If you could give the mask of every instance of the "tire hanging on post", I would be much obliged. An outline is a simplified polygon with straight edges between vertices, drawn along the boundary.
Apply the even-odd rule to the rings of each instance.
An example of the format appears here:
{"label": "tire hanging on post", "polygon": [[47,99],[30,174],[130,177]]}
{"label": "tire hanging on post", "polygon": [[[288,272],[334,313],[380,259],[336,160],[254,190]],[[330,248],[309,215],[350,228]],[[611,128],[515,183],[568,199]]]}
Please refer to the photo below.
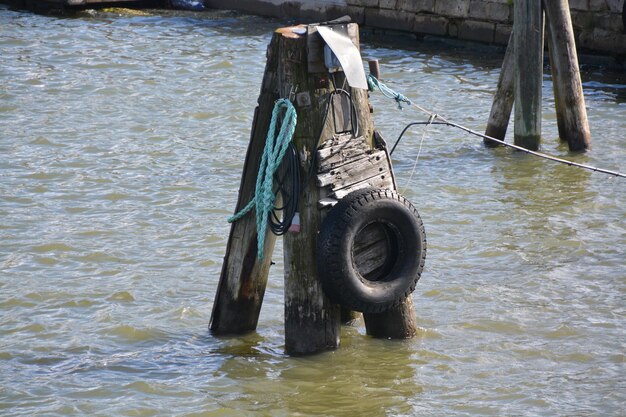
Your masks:
{"label": "tire hanging on post", "polygon": [[379,313],[395,306],[412,293],[424,267],[426,252],[426,241],[423,223],[415,207],[405,198],[395,191],[371,188],[351,192],[336,204],[326,216],[317,239],[317,264],[318,274],[327,295],[336,302],[351,309],[367,313]]}

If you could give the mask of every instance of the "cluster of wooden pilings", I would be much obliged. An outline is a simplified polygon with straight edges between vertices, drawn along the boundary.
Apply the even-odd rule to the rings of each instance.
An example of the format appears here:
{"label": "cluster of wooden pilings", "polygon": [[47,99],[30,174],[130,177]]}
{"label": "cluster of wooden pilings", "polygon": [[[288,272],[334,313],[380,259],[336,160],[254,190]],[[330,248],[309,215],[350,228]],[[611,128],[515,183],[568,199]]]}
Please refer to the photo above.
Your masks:
{"label": "cluster of wooden pilings", "polygon": [[[592,143],[586,112],[568,0],[514,0],[514,25],[505,56],[485,135],[498,139],[503,140],[506,132],[513,106],[515,103],[514,122],[514,141],[516,145],[535,151],[540,147],[541,129],[541,112],[544,51],[544,26],[547,35],[550,66],[551,67],[559,136],[561,140],[567,141],[570,150],[579,151],[588,149]],[[485,145],[496,146],[496,142],[485,139]]]}
{"label": "cluster of wooden pilings", "polygon": [[[293,139],[301,165],[299,208],[300,229],[298,233],[288,233],[283,236],[284,258],[284,291],[285,349],[288,354],[300,355],[338,348],[340,341],[341,324],[354,320],[359,315],[336,304],[324,293],[316,272],[315,246],[321,223],[328,209],[321,202],[330,195],[338,199],[351,190],[368,186],[395,189],[395,182],[386,150],[378,156],[362,158],[372,153],[377,136],[371,117],[367,90],[346,87],[341,71],[331,75],[324,64],[323,41],[317,30],[318,25],[300,25],[276,30],[267,49],[267,62],[256,109],[236,207],[236,213],[253,197],[257,173],[268,130],[272,108],[277,98],[290,98],[297,108],[298,121]],[[214,335],[240,335],[256,329],[271,264],[276,238],[269,230],[265,232],[265,250],[263,259],[257,258],[257,235],[254,216],[250,213],[232,225],[209,327]],[[409,338],[416,334],[415,313],[411,297],[407,297],[399,305],[380,313],[362,314],[367,334],[379,338]],[[317,176],[318,161],[326,156],[347,159],[342,163],[350,163],[351,154],[361,157],[358,167],[335,182],[332,169]],[[341,131],[348,125],[358,126],[358,138],[354,138],[352,149],[333,153],[332,147],[322,144],[343,141]],[[327,24],[344,33],[358,46],[358,25],[350,23]],[[350,90],[351,104],[342,103],[341,98],[330,95],[338,88]],[[356,152],[353,146],[366,146],[366,152]],[[328,100],[337,99],[336,105],[329,105]]]}
{"label": "cluster of wooden pilings", "polygon": [[[299,210],[299,232],[284,234],[285,349],[288,354],[300,355],[338,348],[341,324],[352,321],[360,315],[333,302],[323,290],[316,266],[316,239],[331,200],[336,202],[354,190],[366,187],[395,190],[396,186],[388,152],[372,121],[367,90],[348,87],[342,72],[330,73],[324,62],[324,43],[319,25],[300,25],[276,30],[267,49],[267,62],[255,113],[235,212],[239,212],[255,195],[255,186],[275,101],[286,97],[297,106],[298,122],[293,138],[300,171],[298,203]],[[549,55],[552,69],[559,134],[575,152],[590,147],[590,136],[567,0],[531,0],[516,0],[514,28],[505,57],[487,129],[486,135],[498,139],[504,138],[514,103],[515,145],[534,150],[539,148],[541,133],[541,93],[543,72],[544,28],[544,10],[548,23]],[[209,327],[215,335],[236,335],[256,330],[267,282],[276,237],[269,229],[263,232],[264,252],[262,258],[258,257],[256,219],[250,212],[232,225]],[[362,313],[367,334],[379,338],[410,338],[416,334],[415,314],[411,296],[405,296],[392,307],[380,313]],[[359,36],[357,24],[336,22],[323,25],[345,34],[358,48]],[[373,263],[355,250],[352,254],[354,262]],[[351,100],[333,93],[345,91]],[[486,139],[487,146],[495,143]]]}

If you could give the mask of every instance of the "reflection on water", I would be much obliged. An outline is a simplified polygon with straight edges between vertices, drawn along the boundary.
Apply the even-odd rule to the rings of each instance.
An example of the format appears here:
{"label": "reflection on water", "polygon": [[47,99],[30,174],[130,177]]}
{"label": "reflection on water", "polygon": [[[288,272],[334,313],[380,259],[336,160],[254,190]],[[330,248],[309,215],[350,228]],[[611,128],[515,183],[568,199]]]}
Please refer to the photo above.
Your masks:
{"label": "reflection on water", "polygon": [[[14,11],[0,7],[0,318],[0,415],[176,415],[193,416],[392,415],[620,415],[624,402],[624,323],[626,219],[625,181],[556,164],[506,149],[484,149],[481,140],[439,125],[411,130],[393,156],[398,183],[419,210],[428,231],[429,258],[414,297],[420,330],[417,338],[402,342],[368,339],[362,327],[344,327],[340,350],[308,358],[290,358],[283,353],[282,254],[278,247],[257,332],[235,338],[210,337],[207,327],[229,229],[226,220],[233,208],[270,34],[281,22],[217,11],[200,13],[151,10],[138,15],[111,9],[62,19]],[[363,55],[380,59],[384,81],[426,107],[476,130],[484,129],[499,71],[501,50],[432,39],[402,44],[364,35]],[[544,87],[543,151],[584,163],[624,172],[626,116],[624,75],[586,67],[583,77],[594,150],[573,156],[558,142],[548,70]],[[408,122],[425,119],[409,109],[400,111],[380,95],[372,94],[376,125],[391,142]],[[424,141],[418,164],[414,162],[423,136]]]}
{"label": "reflection on water", "polygon": [[[328,403],[333,403],[333,412],[339,415],[369,415],[406,414],[411,412],[410,400],[416,398],[424,389],[416,384],[416,364],[420,362],[412,357],[416,345],[405,342],[371,341],[365,344],[362,335],[350,331],[344,332],[341,350],[307,358],[288,358],[280,356],[275,352],[263,352],[264,348],[259,345],[260,338],[240,338],[236,346],[230,346],[224,350],[220,350],[220,354],[230,355],[221,366],[216,377],[240,380],[240,384],[233,398],[228,395],[217,402],[229,410],[247,410],[274,415],[315,415],[320,413]],[[355,368],[354,363],[360,364]]]}

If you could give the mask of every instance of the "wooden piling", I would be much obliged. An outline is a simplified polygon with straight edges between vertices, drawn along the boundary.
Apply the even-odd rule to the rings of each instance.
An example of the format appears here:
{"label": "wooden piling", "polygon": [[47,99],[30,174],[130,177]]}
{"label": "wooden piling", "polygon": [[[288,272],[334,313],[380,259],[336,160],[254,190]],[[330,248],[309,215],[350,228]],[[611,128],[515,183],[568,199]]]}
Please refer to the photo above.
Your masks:
{"label": "wooden piling", "polygon": [[549,53],[553,82],[559,139],[567,141],[570,151],[581,151],[589,148],[591,143],[591,136],[586,111],[578,62],[572,23],[567,0],[544,0],[543,4],[546,15]]}
{"label": "wooden piling", "polygon": [[[319,147],[325,140],[335,138],[339,132],[345,136],[346,126],[357,130],[365,153],[373,150],[375,132],[370,112],[367,91],[346,87],[342,73],[335,73],[331,78],[323,63],[323,44],[315,26],[300,26],[277,29],[266,52],[268,59],[245,164],[236,213],[254,196],[254,187],[274,102],[278,97],[289,98],[296,106],[298,121],[293,140],[300,162],[299,231],[284,234],[285,296],[285,351],[292,355],[303,355],[336,348],[339,344],[342,313],[340,306],[332,302],[323,291],[317,274],[316,257],[316,239],[326,210],[320,202],[328,193],[317,177]],[[266,284],[275,237],[269,230],[265,237],[265,255],[262,261],[257,259],[255,216],[251,212],[232,225],[210,325],[210,329],[216,334],[236,334],[256,329]],[[409,296],[400,306],[381,314],[365,314],[364,318],[368,335],[384,338],[406,338],[415,334],[415,317],[412,300]],[[358,25],[350,24],[342,28],[358,46]],[[330,94],[337,89],[347,89],[350,95],[349,105],[339,96]],[[392,172],[382,182],[388,187],[395,188]],[[344,321],[358,316],[344,308]],[[379,149],[377,155],[385,161],[389,161],[387,152]]]}
{"label": "wooden piling", "polygon": [[296,87],[300,94],[308,94],[311,98],[297,108],[299,119],[293,140],[301,159],[302,169],[299,205],[300,231],[296,233],[287,233],[283,238],[285,274],[285,349],[288,354],[295,355],[310,354],[338,347],[340,339],[340,307],[332,302],[323,291],[317,275],[315,256],[316,237],[322,221],[322,214],[318,207],[321,192],[315,183],[315,176],[310,174],[316,169],[314,158],[321,132],[323,138],[330,124],[328,118],[324,117],[330,89],[328,74],[309,74],[307,68],[307,34],[297,35],[289,28],[284,28],[273,35],[279,40],[275,52],[279,57],[279,89],[285,97]]}
{"label": "wooden piling", "polygon": [[[515,72],[514,65],[515,61],[514,50],[514,40],[512,31],[509,39],[504,58],[495,95],[493,101],[485,135],[504,141],[514,102],[514,76]],[[500,145],[496,142],[488,139],[484,139],[484,144],[489,147],[495,147]]]}
{"label": "wooden piling", "polygon": [[366,324],[366,333],[370,336],[377,338],[402,339],[407,339],[413,337],[417,332],[417,325],[413,302],[410,295],[398,306],[380,313],[370,314],[364,314],[364,320]]}
{"label": "wooden piling", "polygon": [[513,31],[515,54],[515,70],[514,87],[515,103],[514,126],[514,144],[532,150],[539,150],[541,131],[541,105],[543,68],[544,22],[542,6],[540,0],[514,0],[514,27]]}
{"label": "wooden piling", "polygon": [[[311,182],[315,178],[303,176],[302,189],[307,191],[301,194],[300,205],[301,233],[286,235],[284,239],[285,267],[285,325],[286,351],[291,354],[307,354],[336,347],[339,342],[340,320],[348,321],[358,318],[358,314],[332,304],[322,291],[315,264],[315,242],[321,223],[326,213],[325,209],[320,209],[318,204],[324,190]],[[308,121],[297,129],[294,139],[300,155],[306,155],[303,165],[305,172],[309,172],[315,149],[325,140],[333,137],[338,120],[342,120],[341,125],[346,125],[347,112],[351,112],[343,106],[325,107],[314,104],[309,108],[299,109],[299,115],[305,113]],[[410,296],[402,305],[384,315],[363,314],[367,333],[380,338],[405,338],[415,335],[415,314]],[[299,60],[292,58],[299,53],[294,50],[288,65],[294,67],[285,71],[291,78],[280,83],[301,85],[299,90],[311,94],[311,103],[326,103],[330,90],[318,87],[327,83],[315,80],[329,80],[325,68],[317,62],[309,61],[309,76],[305,80],[304,65],[296,64]],[[374,147],[374,128],[366,90],[348,88],[357,118],[354,127],[358,127],[358,134],[364,138],[370,149]],[[309,60],[313,51],[321,49],[315,36],[315,26],[309,26]],[[346,31],[358,46],[358,25],[349,24]],[[344,76],[336,72],[330,86],[340,88],[344,87]],[[285,49],[297,48],[300,41],[284,40],[292,45]],[[303,123],[299,117],[299,126]]]}
{"label": "wooden piling", "polygon": [[380,79],[380,68],[378,59],[368,60],[369,73],[377,79]]}
{"label": "wooden piling", "polygon": [[[242,334],[256,329],[267,282],[271,259],[276,237],[268,230],[265,235],[265,255],[262,261],[257,258],[257,237],[254,212],[250,212],[240,220],[232,224],[209,326],[211,332],[218,335],[229,334]],[[273,39],[268,48],[267,62],[251,132],[250,141],[246,155],[235,213],[242,209],[254,196],[256,180],[274,103],[278,97],[277,86],[277,56],[274,52],[277,46],[277,40]]]}

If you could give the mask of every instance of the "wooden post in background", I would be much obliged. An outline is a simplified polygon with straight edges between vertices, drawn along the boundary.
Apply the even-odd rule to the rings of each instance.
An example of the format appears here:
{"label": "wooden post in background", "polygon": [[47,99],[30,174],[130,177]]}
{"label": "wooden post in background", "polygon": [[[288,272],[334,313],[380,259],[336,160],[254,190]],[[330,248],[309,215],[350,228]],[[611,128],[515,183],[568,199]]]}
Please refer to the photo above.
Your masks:
{"label": "wooden post in background", "polygon": [[[514,30],[509,41],[485,135],[504,140],[513,102],[515,102],[515,143],[529,149],[538,150],[541,133],[541,80],[543,76],[543,34],[544,20],[539,9],[541,4],[536,0],[520,0],[515,2]],[[558,128],[560,139],[567,142],[571,151],[587,150],[591,145],[591,136],[587,117],[568,0],[543,0],[548,43]],[[496,146],[496,142],[484,139],[485,146]],[[514,52],[516,45],[521,45],[521,50]]]}
{"label": "wooden post in background", "polygon": [[380,77],[380,70],[379,61],[377,60],[368,60],[368,65],[371,76],[372,75],[377,79],[381,78]]}
{"label": "wooden post in background", "polygon": [[[515,62],[514,49],[514,40],[512,31],[509,40],[502,65],[496,92],[493,101],[485,135],[504,141],[514,101],[514,76],[515,72],[514,67]],[[495,147],[500,145],[496,142],[488,139],[484,139],[484,144],[489,147]]]}
{"label": "wooden post in background", "polygon": [[[265,244],[265,256],[261,262],[257,257],[257,239],[255,214],[254,210],[232,225],[230,232],[220,278],[216,294],[209,326],[211,332],[218,335],[231,334],[242,334],[256,329],[267,282],[271,259],[276,237],[270,231],[266,231]],[[250,141],[246,156],[235,213],[242,209],[254,196],[256,180],[274,103],[277,98],[277,56],[270,53],[276,48],[277,41],[273,39],[268,48],[267,62],[252,126]]]}
{"label": "wooden post in background", "polygon": [[513,31],[515,54],[515,74],[514,83],[515,105],[514,128],[514,144],[532,150],[538,150],[540,144],[541,130],[541,109],[543,66],[543,53],[544,41],[543,37],[544,23],[541,0],[514,0],[514,27]]}
{"label": "wooden post in background", "polygon": [[559,138],[568,142],[570,151],[578,151],[588,149],[591,143],[591,136],[586,111],[578,62],[573,29],[569,8],[568,0],[543,0],[546,15],[549,52],[552,73]]}

